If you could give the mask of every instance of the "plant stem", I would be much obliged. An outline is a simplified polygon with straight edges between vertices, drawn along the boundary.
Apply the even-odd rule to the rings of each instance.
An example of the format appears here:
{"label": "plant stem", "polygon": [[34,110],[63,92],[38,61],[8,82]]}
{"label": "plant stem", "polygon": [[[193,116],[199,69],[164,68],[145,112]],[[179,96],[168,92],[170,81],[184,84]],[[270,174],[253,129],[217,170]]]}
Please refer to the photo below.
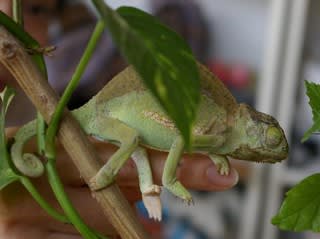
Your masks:
{"label": "plant stem", "polygon": [[57,173],[54,163],[49,161],[46,165],[47,175],[48,173],[48,179],[49,183],[55,194],[57,199],[70,221],[74,226],[81,234],[84,238],[89,239],[99,239],[99,235],[98,237],[83,221],[78,213],[73,206],[71,202],[65,192],[63,188],[63,185]]}
{"label": "plant stem", "polygon": [[46,157],[55,157],[54,140],[57,132],[60,119],[64,109],[71,96],[78,84],[94,51],[96,47],[98,41],[100,37],[103,32],[105,26],[103,21],[101,19],[97,24],[81,59],[73,75],[71,80],[65,90],[58,104],[48,127],[46,138]]}
{"label": "plant stem", "polygon": [[[37,122],[38,120],[37,127],[37,137],[38,153],[40,154],[44,151],[45,147],[45,138],[44,133],[46,126],[43,118],[40,113],[37,113]],[[24,24],[23,12],[22,5],[22,0],[13,0],[12,5],[12,11],[13,19],[23,30]],[[47,78],[47,74],[45,64],[42,56],[35,56],[33,57],[37,65],[41,71],[42,71],[46,78]],[[31,37],[29,40],[28,36],[24,36],[22,37],[26,38],[28,43],[32,43],[31,45],[38,45]],[[13,29],[16,27],[12,26],[9,28]]]}
{"label": "plant stem", "polygon": [[12,5],[12,12],[14,21],[18,23],[19,25],[23,26],[24,24],[23,17],[22,4],[22,0],[13,0]]}
{"label": "plant stem", "polygon": [[54,208],[42,197],[36,188],[35,188],[30,179],[24,176],[20,176],[19,180],[29,192],[32,196],[43,209],[51,216],[55,219],[58,220],[63,223],[70,223],[70,222],[67,218],[67,217],[60,213]]}
{"label": "plant stem", "polygon": [[37,139],[38,153],[41,155],[43,155],[43,153],[45,150],[45,140],[46,124],[40,112],[37,112]]}

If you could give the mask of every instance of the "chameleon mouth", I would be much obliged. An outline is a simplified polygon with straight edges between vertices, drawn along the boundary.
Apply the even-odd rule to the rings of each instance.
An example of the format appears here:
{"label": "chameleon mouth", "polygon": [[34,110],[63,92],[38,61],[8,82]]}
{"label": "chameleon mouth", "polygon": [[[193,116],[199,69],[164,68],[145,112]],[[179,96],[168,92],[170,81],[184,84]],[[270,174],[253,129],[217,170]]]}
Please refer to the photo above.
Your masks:
{"label": "chameleon mouth", "polygon": [[288,157],[288,152],[286,151],[278,153],[268,152],[264,154],[266,154],[265,157],[261,157],[256,159],[255,161],[257,162],[266,163],[275,163],[280,162]]}
{"label": "chameleon mouth", "polygon": [[281,152],[276,152],[271,150],[267,150],[262,148],[247,150],[246,147],[239,147],[232,156],[234,158],[242,160],[260,163],[273,163],[280,162],[288,157],[288,152],[287,147],[282,148]]}
{"label": "chameleon mouth", "polygon": [[268,159],[263,159],[256,162],[261,163],[276,163],[282,161],[283,159],[278,160],[273,158],[266,158]]}

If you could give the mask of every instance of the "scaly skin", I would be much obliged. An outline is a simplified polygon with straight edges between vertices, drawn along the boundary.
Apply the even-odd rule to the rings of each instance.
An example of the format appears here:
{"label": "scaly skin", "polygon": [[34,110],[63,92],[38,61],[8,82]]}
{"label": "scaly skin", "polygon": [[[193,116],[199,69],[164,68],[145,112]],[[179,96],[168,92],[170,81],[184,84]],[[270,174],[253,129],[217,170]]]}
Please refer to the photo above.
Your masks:
{"label": "scaly skin", "polygon": [[[152,174],[145,147],[169,152],[164,168],[162,183],[165,188],[188,203],[193,202],[190,194],[176,178],[176,169],[180,159],[185,150],[183,140],[174,124],[150,93],[142,84],[132,67],[128,67],[109,83],[94,97],[87,104],[72,112],[85,132],[102,140],[114,143],[120,146],[118,150],[108,161],[91,181],[91,188],[98,190],[111,184],[119,171],[128,158],[132,157],[137,166],[142,196],[150,217],[161,220],[161,205],[159,197],[161,190],[159,186],[153,183]],[[276,120],[270,116],[259,112],[244,104],[237,104],[233,97],[220,81],[213,76],[205,67],[199,65],[201,80],[201,101],[192,134],[192,152],[206,154],[215,163],[220,174],[229,175],[229,167],[228,156],[242,160],[273,163],[278,162],[286,158],[288,154],[288,145],[283,131]],[[27,170],[32,163],[27,165],[23,162],[22,149],[24,144],[35,132],[34,123],[22,127],[15,138],[15,143],[12,148],[12,155],[14,155],[14,163],[21,172],[29,176],[39,176],[39,172],[33,175],[32,170]]]}

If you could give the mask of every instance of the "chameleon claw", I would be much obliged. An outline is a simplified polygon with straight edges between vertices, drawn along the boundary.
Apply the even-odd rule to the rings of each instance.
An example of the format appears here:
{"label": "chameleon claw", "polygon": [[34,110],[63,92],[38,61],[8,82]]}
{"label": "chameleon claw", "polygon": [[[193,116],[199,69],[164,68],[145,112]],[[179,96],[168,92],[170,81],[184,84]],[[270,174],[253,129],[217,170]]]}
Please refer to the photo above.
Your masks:
{"label": "chameleon claw", "polygon": [[96,191],[100,189],[97,185],[95,178],[92,178],[89,182],[89,188],[94,191]]}
{"label": "chameleon claw", "polygon": [[225,175],[225,176],[229,175],[230,172],[229,167],[225,167],[222,165],[217,169],[219,174],[221,175]]}
{"label": "chameleon claw", "polygon": [[188,206],[192,205],[193,207],[195,203],[194,202],[193,198],[191,197],[192,198],[184,199],[183,198],[184,204],[185,202]]}
{"label": "chameleon claw", "polygon": [[145,206],[147,210],[149,217],[149,218],[153,219],[157,221],[161,221],[162,219],[162,207],[159,195],[142,195],[142,199]]}
{"label": "chameleon claw", "polygon": [[225,176],[229,175],[230,171],[230,165],[228,160],[215,160],[215,162],[214,162],[218,172],[221,175],[225,175]]}
{"label": "chameleon claw", "polygon": [[113,181],[110,177],[106,177],[106,174],[104,178],[99,172],[97,172],[99,173],[92,178],[91,178],[89,182],[89,186],[91,190],[96,191],[100,190],[110,185]]}
{"label": "chameleon claw", "polygon": [[217,171],[220,175],[229,175],[230,171],[230,164],[228,158],[225,156],[217,155],[213,154],[209,154],[210,159],[212,160],[216,167]]}
{"label": "chameleon claw", "polygon": [[149,188],[142,193],[142,199],[146,208],[148,212],[149,218],[151,218],[157,221],[161,221],[162,219],[162,207],[160,198],[161,188],[160,186],[156,185],[151,185]]}

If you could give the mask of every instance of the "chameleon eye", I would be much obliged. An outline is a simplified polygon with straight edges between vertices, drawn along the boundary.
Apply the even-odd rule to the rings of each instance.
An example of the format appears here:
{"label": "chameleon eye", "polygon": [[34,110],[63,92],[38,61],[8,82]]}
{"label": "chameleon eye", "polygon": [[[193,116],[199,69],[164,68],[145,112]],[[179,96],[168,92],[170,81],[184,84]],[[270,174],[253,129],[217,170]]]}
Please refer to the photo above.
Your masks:
{"label": "chameleon eye", "polygon": [[277,127],[273,126],[272,126],[268,128],[266,132],[266,144],[269,146],[273,147],[277,146],[281,143],[282,139],[282,133]]}

